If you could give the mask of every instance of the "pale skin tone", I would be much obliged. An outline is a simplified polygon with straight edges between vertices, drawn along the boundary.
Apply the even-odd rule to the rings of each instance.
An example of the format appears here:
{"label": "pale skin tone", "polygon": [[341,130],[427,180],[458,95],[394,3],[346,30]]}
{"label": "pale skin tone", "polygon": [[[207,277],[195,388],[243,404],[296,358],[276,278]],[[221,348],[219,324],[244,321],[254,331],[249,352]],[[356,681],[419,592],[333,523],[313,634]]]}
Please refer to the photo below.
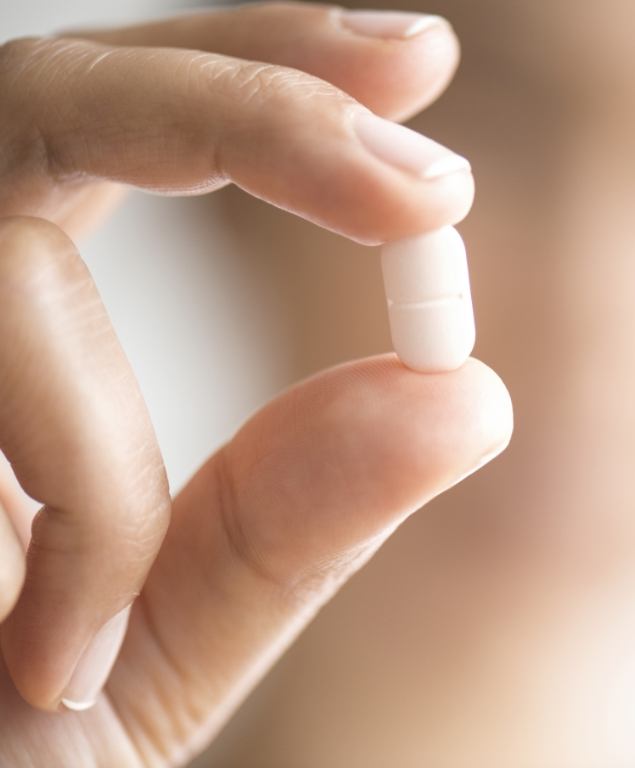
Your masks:
{"label": "pale skin tone", "polygon": [[[182,764],[204,747],[271,664],[337,588],[368,559],[403,520],[507,445],[512,431],[511,405],[503,383],[491,370],[474,359],[452,374],[425,376],[408,371],[391,355],[349,363],[299,384],[260,411],[196,475],[172,503],[154,433],[132,373],[72,237],[91,228],[121,194],[120,183],[169,194],[201,194],[230,183],[361,243],[377,244],[462,220],[472,203],[473,179],[465,169],[428,181],[383,162],[361,145],[351,130],[350,116],[362,106],[390,119],[402,120],[429,104],[448,84],[458,59],[457,41],[447,24],[408,39],[382,39],[343,30],[337,9],[320,6],[265,5],[126,29],[15,41],[0,50],[0,84],[5,108],[0,121],[0,444],[12,467],[0,476],[0,609],[2,649],[0,680],[0,763],[15,766],[166,766]],[[61,703],[81,655],[100,627],[134,603],[120,656],[94,706],[82,712],[68,712]],[[26,558],[19,538],[28,539],[31,522],[24,492],[42,503]]]}

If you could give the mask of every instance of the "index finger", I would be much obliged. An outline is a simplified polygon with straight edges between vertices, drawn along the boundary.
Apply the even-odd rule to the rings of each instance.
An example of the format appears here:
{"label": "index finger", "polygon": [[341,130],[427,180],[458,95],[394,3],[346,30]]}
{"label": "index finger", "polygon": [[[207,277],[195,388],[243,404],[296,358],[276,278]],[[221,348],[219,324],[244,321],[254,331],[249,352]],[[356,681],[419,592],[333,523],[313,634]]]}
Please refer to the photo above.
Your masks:
{"label": "index finger", "polygon": [[119,48],[79,40],[20,40],[5,48],[0,68],[0,90],[4,78],[5,131],[28,158],[32,184],[18,168],[16,182],[29,193],[11,200],[16,212],[42,214],[28,191],[47,180],[54,184],[72,183],[87,177],[115,180],[153,191],[172,194],[200,194],[231,181],[252,194],[332,230],[364,243],[381,243],[459,222],[469,210],[473,197],[473,181],[467,160],[413,131],[379,117],[329,83],[293,69],[212,54],[167,48]]}

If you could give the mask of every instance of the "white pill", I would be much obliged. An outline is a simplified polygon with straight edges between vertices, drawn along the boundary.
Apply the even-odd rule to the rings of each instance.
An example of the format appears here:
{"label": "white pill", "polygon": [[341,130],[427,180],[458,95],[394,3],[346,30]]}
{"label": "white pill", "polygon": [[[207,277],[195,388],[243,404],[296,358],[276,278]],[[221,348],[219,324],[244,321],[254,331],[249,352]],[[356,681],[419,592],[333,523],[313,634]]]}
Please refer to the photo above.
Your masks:
{"label": "white pill", "polygon": [[428,373],[450,371],[461,367],[469,357],[475,345],[475,328],[466,251],[462,238],[454,227],[447,227],[430,233],[385,245],[382,252],[382,265],[394,348],[403,363],[414,370]]}

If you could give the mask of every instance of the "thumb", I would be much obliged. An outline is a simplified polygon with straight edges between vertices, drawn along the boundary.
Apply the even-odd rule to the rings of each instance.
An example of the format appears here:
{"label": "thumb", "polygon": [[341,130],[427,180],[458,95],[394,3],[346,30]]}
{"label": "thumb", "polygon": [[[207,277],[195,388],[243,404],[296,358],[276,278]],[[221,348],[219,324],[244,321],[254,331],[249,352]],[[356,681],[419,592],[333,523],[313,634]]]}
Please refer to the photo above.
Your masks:
{"label": "thumb", "polygon": [[[143,593],[143,614],[138,614],[120,665],[109,687],[117,709],[133,714],[132,731],[145,725],[133,721],[139,690],[155,688],[159,679],[173,679],[175,665],[184,684],[170,687],[169,707],[160,716],[181,725],[171,730],[186,738],[183,728],[194,708],[204,723],[217,727],[314,613],[407,516],[483,464],[507,445],[513,428],[510,397],[498,376],[474,359],[454,373],[425,376],[408,371],[391,355],[344,365],[312,378],[287,392],[259,412],[196,475],[175,502],[173,523]],[[148,640],[162,651],[160,655],[141,652]]]}
{"label": "thumb", "polygon": [[224,509],[225,525],[242,556],[287,590],[301,587],[304,577],[313,581],[312,572],[386,537],[412,513],[486,464],[508,444],[512,427],[511,405],[508,393],[497,375],[475,360],[459,375],[423,376],[409,372],[391,355],[334,369],[288,393],[257,415],[216,458],[227,499]]}

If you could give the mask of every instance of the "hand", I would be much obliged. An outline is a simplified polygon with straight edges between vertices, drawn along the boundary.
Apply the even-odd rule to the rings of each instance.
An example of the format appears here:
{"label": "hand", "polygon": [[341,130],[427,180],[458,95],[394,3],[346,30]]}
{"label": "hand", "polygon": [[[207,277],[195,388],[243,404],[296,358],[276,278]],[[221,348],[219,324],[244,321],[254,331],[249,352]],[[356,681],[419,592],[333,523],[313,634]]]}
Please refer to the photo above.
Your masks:
{"label": "hand", "polygon": [[[362,243],[377,243],[455,222],[465,215],[473,198],[472,176],[465,170],[438,175],[453,153],[370,113],[401,119],[429,103],[447,85],[457,61],[457,42],[446,24],[436,22],[421,34],[401,39],[396,22],[384,37],[372,16],[344,16],[337,8],[275,3],[196,15],[135,28],[15,41],[0,49],[0,179],[0,444],[13,469],[0,484],[0,615],[3,619],[0,679],[0,764],[15,766],[168,766],[182,763],[203,746],[313,614],[407,516],[505,448],[511,434],[511,407],[499,377],[475,360],[453,374],[423,377],[405,369],[392,355],[346,364],[299,384],[260,411],[201,469],[171,505],[162,462],[145,405],[89,275],[68,236],[96,221],[124,184],[171,194],[204,193],[228,182]],[[23,490],[44,505],[28,534],[29,516]],[[18,535],[30,540],[26,570]]]}

